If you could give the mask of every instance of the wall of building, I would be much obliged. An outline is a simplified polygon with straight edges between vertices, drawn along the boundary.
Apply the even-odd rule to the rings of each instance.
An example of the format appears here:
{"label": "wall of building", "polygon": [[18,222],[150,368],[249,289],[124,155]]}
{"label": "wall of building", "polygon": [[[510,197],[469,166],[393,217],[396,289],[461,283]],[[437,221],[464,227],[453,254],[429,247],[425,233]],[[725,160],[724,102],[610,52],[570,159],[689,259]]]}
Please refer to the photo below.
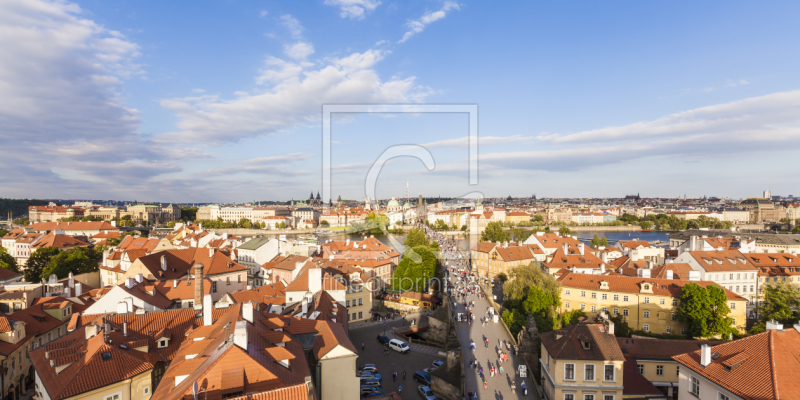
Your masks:
{"label": "wall of building", "polygon": [[338,347],[330,351],[319,363],[317,383],[321,393],[321,400],[355,399],[359,398],[359,379],[356,375],[356,365],[357,355],[338,346]]}

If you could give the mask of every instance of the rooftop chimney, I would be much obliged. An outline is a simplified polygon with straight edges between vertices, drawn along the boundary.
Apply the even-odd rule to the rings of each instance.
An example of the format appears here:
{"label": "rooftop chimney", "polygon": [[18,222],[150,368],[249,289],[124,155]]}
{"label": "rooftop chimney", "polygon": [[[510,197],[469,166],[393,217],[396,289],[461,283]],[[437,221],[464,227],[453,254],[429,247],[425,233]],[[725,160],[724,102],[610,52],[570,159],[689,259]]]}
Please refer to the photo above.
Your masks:
{"label": "rooftop chimney", "polygon": [[204,322],[204,326],[209,326],[213,324],[213,300],[211,294],[206,294],[203,298],[202,306],[203,312],[202,311]]}
{"label": "rooftop chimney", "polygon": [[712,361],[711,356],[711,348],[710,346],[703,344],[705,345],[701,345],[701,359],[700,363],[702,367],[707,367],[711,362]]}
{"label": "rooftop chimney", "polygon": [[600,255],[600,258],[603,263],[607,263],[607,253],[604,251],[602,251]]}
{"label": "rooftop chimney", "polygon": [[253,303],[249,302],[247,302],[242,304],[242,313],[243,319],[251,324],[253,324],[254,318],[254,314]]}
{"label": "rooftop chimney", "polygon": [[138,284],[142,284],[143,282],[143,274],[140,273],[135,276],[136,281]]}
{"label": "rooftop chimney", "polygon": [[126,279],[126,283],[125,284],[128,289],[132,289],[134,285],[134,281],[133,278],[130,277]]}
{"label": "rooftop chimney", "polygon": [[247,321],[236,321],[233,336],[234,334],[234,344],[246,351],[248,350]]}
{"label": "rooftop chimney", "polygon": [[69,272],[68,279],[68,284],[69,288],[74,288],[74,277],[72,272]]}
{"label": "rooftop chimney", "polygon": [[605,263],[601,263],[600,266],[600,273],[603,274],[606,272],[605,269]]}
{"label": "rooftop chimney", "polygon": [[584,243],[579,243],[578,246],[579,253],[583,256],[585,251],[585,247]]}
{"label": "rooftop chimney", "polygon": [[308,270],[308,288],[311,293],[316,293],[322,289],[322,269],[318,268],[313,268]]}
{"label": "rooftop chimney", "polygon": [[75,286],[75,292],[74,296],[76,296],[76,297],[82,294],[82,284],[81,282],[77,282]]}
{"label": "rooftop chimney", "polygon": [[167,261],[165,255],[162,255],[160,259],[161,267],[162,271],[166,271],[167,269]]}
{"label": "rooftop chimney", "polygon": [[562,246],[562,250],[565,256],[569,254],[568,251],[568,245],[567,243],[563,243]]}
{"label": "rooftop chimney", "polygon": [[215,249],[213,247],[209,247],[209,258],[211,258],[215,255],[214,254]]}
{"label": "rooftop chimney", "polygon": [[784,326],[776,321],[772,320],[773,321],[768,321],[766,324],[766,330],[773,330],[782,331]]}
{"label": "rooftop chimney", "polygon": [[194,307],[196,310],[204,308],[203,299],[203,282],[204,284],[203,276],[203,272],[204,264],[196,264],[194,268],[194,277],[195,283],[194,294]]}
{"label": "rooftop chimney", "polygon": [[124,322],[123,325],[123,333],[125,337],[129,336],[127,334],[127,322]]}
{"label": "rooftop chimney", "polygon": [[97,335],[99,330],[99,326],[94,324],[86,326],[85,331],[85,339],[87,340]]}

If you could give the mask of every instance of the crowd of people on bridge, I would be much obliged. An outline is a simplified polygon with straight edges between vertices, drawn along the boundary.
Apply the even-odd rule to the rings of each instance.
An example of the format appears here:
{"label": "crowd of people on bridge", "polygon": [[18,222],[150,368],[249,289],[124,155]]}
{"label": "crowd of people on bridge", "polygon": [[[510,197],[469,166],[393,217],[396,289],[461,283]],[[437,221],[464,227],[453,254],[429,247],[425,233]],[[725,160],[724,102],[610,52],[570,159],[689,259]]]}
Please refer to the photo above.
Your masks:
{"label": "crowd of people on bridge", "polygon": [[[431,229],[420,223],[419,228],[423,230],[429,239],[436,241],[439,246],[440,257],[445,273],[446,291],[453,306],[457,321],[471,324],[475,323],[475,314],[476,300],[480,301],[485,296],[477,282],[477,277],[471,271],[471,266],[468,258],[463,255],[455,241]],[[477,372],[478,377],[485,390],[489,389],[491,379],[505,375],[504,364],[511,362],[510,369],[516,370],[506,351],[511,351],[511,344],[506,340],[499,340],[494,349],[490,349],[490,341],[486,335],[482,335],[481,340],[484,345],[484,349],[477,351],[474,337],[470,338],[470,350],[474,353],[469,362],[469,367]],[[483,302],[486,306],[486,316],[480,318],[483,327],[489,322],[492,315],[488,303]],[[495,361],[487,361],[485,367],[477,358],[485,357],[484,351],[488,352]],[[468,391],[468,400],[478,399],[478,389]],[[516,385],[515,380],[520,377],[516,376],[510,377],[510,385],[512,392],[516,394]],[[520,385],[523,394],[527,396],[527,387],[523,379]],[[470,330],[472,336],[477,331]],[[459,308],[464,311],[459,313]]]}

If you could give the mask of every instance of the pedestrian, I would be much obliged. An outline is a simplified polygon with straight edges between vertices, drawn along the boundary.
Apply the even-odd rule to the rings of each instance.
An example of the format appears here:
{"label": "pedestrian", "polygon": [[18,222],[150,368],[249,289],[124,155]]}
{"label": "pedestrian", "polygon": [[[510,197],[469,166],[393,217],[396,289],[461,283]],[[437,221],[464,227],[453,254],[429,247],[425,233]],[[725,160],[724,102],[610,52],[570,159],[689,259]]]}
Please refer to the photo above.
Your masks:
{"label": "pedestrian", "polygon": [[402,391],[402,385],[398,385],[398,392],[401,393]]}
{"label": "pedestrian", "polygon": [[488,384],[486,380],[484,380],[484,386],[485,390],[488,389]]}
{"label": "pedestrian", "polygon": [[500,366],[499,369],[499,374],[502,375],[503,375],[504,370],[502,366]]}
{"label": "pedestrian", "polygon": [[403,380],[407,379],[406,378],[406,370],[404,370],[403,373]]}
{"label": "pedestrian", "polygon": [[365,343],[363,342],[362,341],[361,348],[363,352],[365,348]]}
{"label": "pedestrian", "polygon": [[395,372],[393,374],[393,381],[396,381],[398,374],[399,373]]}

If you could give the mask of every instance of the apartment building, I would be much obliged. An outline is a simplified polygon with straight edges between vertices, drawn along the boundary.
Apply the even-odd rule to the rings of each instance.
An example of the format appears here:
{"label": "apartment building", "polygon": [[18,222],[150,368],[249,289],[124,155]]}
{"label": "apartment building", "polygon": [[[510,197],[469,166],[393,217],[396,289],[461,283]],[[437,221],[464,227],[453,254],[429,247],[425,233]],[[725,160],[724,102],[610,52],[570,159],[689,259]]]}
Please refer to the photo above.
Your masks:
{"label": "apartment building", "polygon": [[503,243],[481,242],[471,249],[472,266],[476,269],[478,276],[485,278],[493,278],[502,273],[508,275],[511,270],[516,267],[522,265],[527,265],[533,262],[541,262],[545,260],[545,254],[543,250],[535,245],[526,245],[521,243]]}
{"label": "apartment building", "polygon": [[327,260],[338,260],[362,269],[368,277],[382,280],[386,280],[390,278],[394,270],[399,262],[400,254],[396,251],[373,237],[369,237],[361,241],[353,241],[349,239],[342,241],[336,241],[332,240],[322,244],[317,255]]}
{"label": "apartment building", "polygon": [[665,252],[664,248],[652,246],[648,242],[643,240],[634,239],[632,240],[621,240],[614,245],[614,246],[622,251],[624,255],[641,260],[650,261],[657,266],[663,264],[665,259]]}
{"label": "apartment building", "polygon": [[61,233],[72,236],[84,236],[91,237],[102,232],[121,231],[115,224],[101,221],[91,221],[89,222],[44,222],[34,223],[25,227],[26,231],[34,233],[47,233],[55,231],[61,231]]}
{"label": "apartment building", "polygon": [[523,242],[527,245],[533,244],[536,245],[543,250],[546,256],[550,256],[563,246],[565,244],[569,247],[573,246],[577,247],[579,243],[576,237],[566,236],[560,236],[555,233],[536,232]]}
{"label": "apartment building", "polygon": [[[608,275],[594,275],[574,273],[564,269],[555,274],[557,280],[562,286],[560,311],[567,312],[578,309],[582,310],[591,318],[603,311],[611,315],[621,315],[625,317],[630,328],[656,334],[685,334],[686,326],[677,319],[682,286],[690,282],[694,282],[703,287],[715,283],[710,281],[689,281]],[[747,300],[731,291],[726,289],[726,293],[735,327],[741,331],[745,329]]]}
{"label": "apartment building", "polygon": [[[574,273],[601,275],[606,274],[606,268],[611,266],[601,258],[599,258],[581,242],[577,246],[571,247],[565,243],[542,265],[549,274],[553,275],[562,269],[566,269]],[[605,253],[601,253],[601,257],[605,257]]]}
{"label": "apartment building", "polygon": [[607,321],[606,325],[595,323],[588,319],[574,325],[569,325],[561,329],[538,335],[541,342],[540,364],[541,374],[541,385],[544,400],[623,400],[623,366],[625,358],[618,345],[614,336],[613,322]]}
{"label": "apartment building", "polygon": [[368,321],[371,317],[373,294],[375,289],[376,282],[369,280],[367,276],[362,269],[358,268],[337,260],[330,261],[324,261],[320,259],[315,261],[324,271],[346,287],[345,300],[345,306],[347,309],[349,324]]}
{"label": "apartment building", "polygon": [[694,270],[700,272],[700,279],[704,281],[711,281],[747,299],[749,309],[754,308],[757,297],[757,281],[758,270],[746,256],[737,250],[727,250],[725,251],[689,251],[679,255],[675,260],[676,263],[687,263]]}
{"label": "apartment building", "polygon": [[260,266],[276,257],[280,252],[280,242],[276,239],[261,236],[253,238],[236,248],[237,257],[236,261],[248,269],[248,284],[254,286],[259,286],[263,284],[261,277],[258,276],[260,271]]}
{"label": "apartment building", "polygon": [[680,399],[712,399],[721,400],[744,399],[755,399],[772,400],[797,398],[800,387],[797,372],[800,368],[800,361],[797,356],[800,352],[800,325],[785,329],[781,324],[768,323],[766,332],[712,346],[703,346],[697,350],[673,357],[679,364],[679,382],[678,386]]}

